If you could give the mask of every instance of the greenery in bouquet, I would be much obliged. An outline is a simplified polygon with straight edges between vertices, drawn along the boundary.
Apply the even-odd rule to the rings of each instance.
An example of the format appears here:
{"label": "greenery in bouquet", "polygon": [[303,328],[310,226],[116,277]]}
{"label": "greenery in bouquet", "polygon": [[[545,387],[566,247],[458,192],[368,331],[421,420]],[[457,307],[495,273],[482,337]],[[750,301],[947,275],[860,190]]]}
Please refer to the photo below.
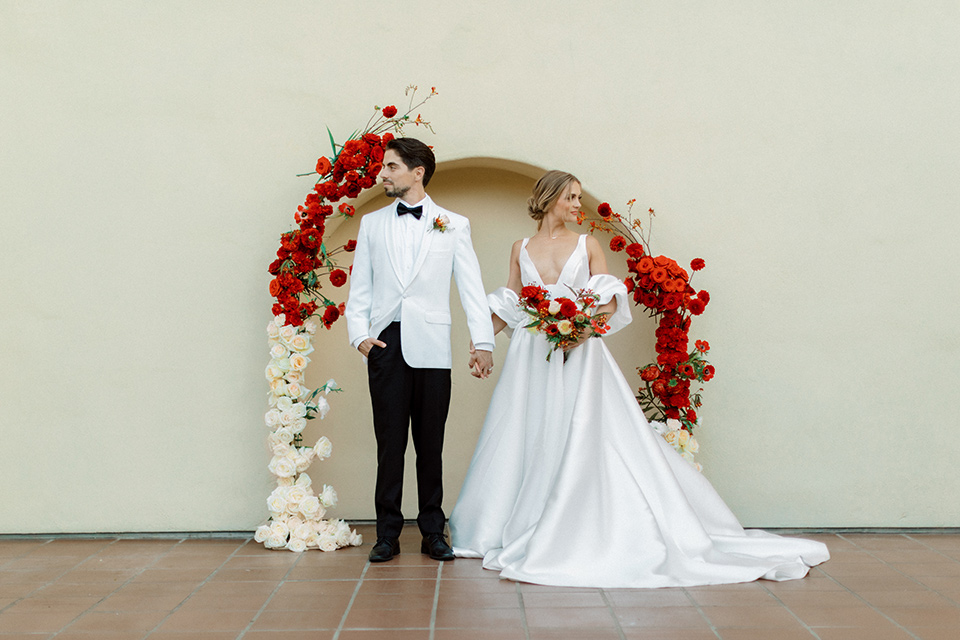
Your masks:
{"label": "greenery in bouquet", "polygon": [[534,285],[527,285],[522,288],[518,303],[519,309],[529,315],[531,319],[525,328],[543,334],[552,347],[545,358],[550,361],[552,353],[559,349],[564,349],[564,361],[567,356],[566,349],[577,344],[586,338],[604,334],[608,331],[605,314],[592,315],[600,297],[590,289],[571,290],[573,298],[559,297],[552,299],[548,289]]}

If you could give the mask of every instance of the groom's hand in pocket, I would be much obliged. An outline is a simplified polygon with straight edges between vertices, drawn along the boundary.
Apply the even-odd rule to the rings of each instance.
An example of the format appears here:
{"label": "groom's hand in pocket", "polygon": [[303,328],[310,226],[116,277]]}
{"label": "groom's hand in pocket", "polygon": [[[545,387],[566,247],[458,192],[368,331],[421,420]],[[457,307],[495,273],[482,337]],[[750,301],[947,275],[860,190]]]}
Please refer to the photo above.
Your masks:
{"label": "groom's hand in pocket", "polygon": [[387,344],[377,339],[372,338],[368,338],[359,344],[357,348],[364,357],[369,357],[369,354],[374,345],[383,349]]}

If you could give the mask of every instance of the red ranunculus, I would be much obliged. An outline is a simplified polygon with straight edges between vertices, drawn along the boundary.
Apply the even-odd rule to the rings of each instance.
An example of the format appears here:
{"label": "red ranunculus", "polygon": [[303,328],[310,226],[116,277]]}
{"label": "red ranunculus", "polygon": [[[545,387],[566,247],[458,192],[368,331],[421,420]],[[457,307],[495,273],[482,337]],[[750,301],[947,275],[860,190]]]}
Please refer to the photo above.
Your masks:
{"label": "red ranunculus", "polygon": [[601,203],[598,207],[597,211],[600,216],[605,220],[609,219],[612,214],[612,210],[611,206],[607,203]]}
{"label": "red ranunculus", "polygon": [[349,240],[344,246],[344,250],[348,252],[353,252],[356,248],[357,244],[356,240]]}
{"label": "red ranunculus", "polygon": [[697,351],[701,353],[705,353],[709,351],[710,347],[709,342],[702,340],[697,340],[695,343],[695,347]]}
{"label": "red ranunculus", "polygon": [[578,310],[576,303],[569,299],[561,298],[559,300],[561,305],[560,312],[564,317],[569,318],[573,318],[577,314]]}
{"label": "red ranunculus", "polygon": [[628,255],[634,258],[641,258],[644,254],[644,250],[641,244],[637,243],[632,243],[626,247],[626,251]]}
{"label": "red ranunculus", "polygon": [[268,270],[270,274],[275,276],[279,274],[282,264],[284,260],[279,258],[270,263]]}
{"label": "red ranunculus", "polygon": [[615,252],[618,252],[623,250],[627,243],[625,238],[619,235],[610,240],[610,249]]}
{"label": "red ranunculus", "polygon": [[682,301],[682,297],[679,294],[675,293],[667,293],[663,298],[663,305],[665,309],[669,310],[673,310],[678,309]]}
{"label": "red ranunculus", "polygon": [[658,301],[657,296],[649,292],[644,292],[641,297],[641,301],[643,305],[649,308],[654,309],[658,308]]}
{"label": "red ranunculus", "polygon": [[651,382],[659,378],[660,372],[659,368],[655,365],[650,365],[640,370],[640,377],[645,381]]}
{"label": "red ranunculus", "polygon": [[537,308],[538,312],[544,314],[548,314],[549,312],[550,301],[544,300],[538,303]]}
{"label": "red ranunculus", "polygon": [[691,261],[691,270],[696,271],[702,270],[705,266],[705,261],[701,258],[696,258]]}
{"label": "red ranunculus", "polygon": [[303,247],[310,249],[318,247],[322,241],[322,234],[316,229],[305,229],[300,235],[300,242]]}
{"label": "red ranunculus", "polygon": [[332,284],[336,287],[340,287],[344,285],[347,280],[347,276],[346,272],[340,269],[335,269],[330,273],[329,277]]}
{"label": "red ranunculus", "polygon": [[391,105],[386,107],[382,109],[382,113],[384,117],[389,118],[393,118],[397,113],[397,108]]}

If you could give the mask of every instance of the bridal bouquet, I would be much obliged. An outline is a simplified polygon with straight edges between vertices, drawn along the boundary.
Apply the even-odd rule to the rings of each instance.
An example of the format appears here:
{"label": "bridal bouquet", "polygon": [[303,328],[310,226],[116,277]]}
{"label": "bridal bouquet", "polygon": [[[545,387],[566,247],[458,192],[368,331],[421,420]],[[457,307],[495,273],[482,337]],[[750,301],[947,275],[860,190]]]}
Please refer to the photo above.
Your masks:
{"label": "bridal bouquet", "polygon": [[[552,300],[550,294],[545,288],[530,284],[521,289],[518,307],[532,318],[525,328],[544,334],[552,348],[546,359],[550,361],[552,352],[579,343],[583,338],[606,333],[609,328],[603,315],[593,316],[590,311],[597,306],[600,297],[590,289],[571,290],[574,298],[560,297]],[[566,361],[566,351],[563,356]]]}

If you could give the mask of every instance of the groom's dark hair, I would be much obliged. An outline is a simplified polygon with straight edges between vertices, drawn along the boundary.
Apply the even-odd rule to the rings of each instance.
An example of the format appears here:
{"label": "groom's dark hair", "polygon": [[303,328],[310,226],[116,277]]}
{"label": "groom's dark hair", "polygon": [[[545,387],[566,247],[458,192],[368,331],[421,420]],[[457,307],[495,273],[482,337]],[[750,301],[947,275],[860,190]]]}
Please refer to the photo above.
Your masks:
{"label": "groom's dark hair", "polygon": [[391,139],[386,146],[386,150],[392,150],[396,152],[407,167],[412,170],[417,167],[424,167],[423,186],[427,186],[435,170],[436,164],[434,153],[428,145],[414,138],[405,137]]}

